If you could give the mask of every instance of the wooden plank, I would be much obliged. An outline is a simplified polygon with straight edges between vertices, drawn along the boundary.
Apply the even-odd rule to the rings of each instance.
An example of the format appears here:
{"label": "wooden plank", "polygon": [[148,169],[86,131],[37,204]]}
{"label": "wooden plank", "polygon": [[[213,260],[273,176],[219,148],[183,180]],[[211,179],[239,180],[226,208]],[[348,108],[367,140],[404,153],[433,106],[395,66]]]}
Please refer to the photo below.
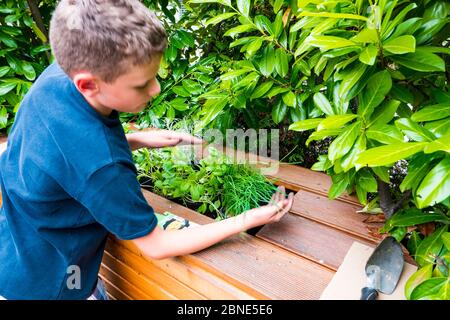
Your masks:
{"label": "wooden plank", "polygon": [[112,243],[104,253],[103,263],[113,270],[118,270],[117,265],[123,265],[127,266],[137,273],[139,281],[145,281],[150,280],[153,286],[145,290],[146,286],[140,286],[138,282],[133,282],[134,279],[130,281],[152,296],[157,297],[154,286],[159,290],[163,290],[168,297],[163,297],[160,295],[162,299],[193,299],[197,300],[207,298],[168,274],[161,269],[150,263],[148,263],[142,258],[128,251],[119,253],[117,257],[113,255],[117,252],[117,247],[111,249]]}
{"label": "wooden plank", "polygon": [[[255,293],[259,292],[272,299],[317,299],[330,280],[334,272],[328,268],[280,248],[263,240],[244,234],[244,235],[231,237],[212,247],[195,254],[179,258],[193,265],[197,265],[215,274],[228,282],[245,290],[251,290]],[[193,211],[172,202],[170,211],[184,218],[192,217],[195,222],[201,224],[207,221],[212,222],[213,220],[197,214]],[[144,190],[144,195],[151,205],[159,206],[159,211],[167,209],[158,201],[160,197]],[[296,279],[297,283],[291,280]],[[270,279],[266,276],[270,274]]]}
{"label": "wooden plank", "polygon": [[368,218],[369,214],[360,213],[356,212],[361,209],[361,206],[354,205],[334,200],[327,199],[329,197],[302,190],[295,195],[293,205],[290,212],[345,232],[351,235],[373,243],[378,243],[379,239],[374,237],[370,232],[364,220]]}
{"label": "wooden plank", "polygon": [[108,296],[113,296],[115,300],[132,300],[131,297],[118,288],[107,279],[104,275],[100,274],[100,276],[104,283],[105,289],[107,292]]}
{"label": "wooden plank", "polygon": [[[208,272],[184,262],[181,258],[173,258],[161,260],[152,260],[142,256],[139,256],[139,252],[136,247],[132,245],[129,241],[120,241],[112,237],[107,245],[107,250],[118,259],[131,266],[140,270],[148,268],[152,265],[156,268],[170,275],[199,293],[209,299],[222,299],[226,300],[237,299],[256,299],[253,297]],[[198,296],[189,298],[193,299]]]}
{"label": "wooden plank", "polygon": [[333,228],[311,220],[304,218],[292,213],[287,213],[278,223],[266,225],[257,233],[257,237],[278,245],[288,250],[326,266],[336,271],[343,261],[344,257],[354,241],[360,242],[370,246],[373,244]]}
{"label": "wooden plank", "polygon": [[144,300],[153,299],[155,298],[142,290],[140,286],[136,286],[126,279],[123,274],[123,270],[119,269],[112,269],[107,265],[102,263],[100,270],[100,274],[102,275],[102,279],[105,279],[118,290],[126,295],[129,299],[134,300]]}
{"label": "wooden plank", "polygon": [[120,275],[120,277],[127,281],[132,285],[138,288],[147,297],[143,299],[150,299],[148,298],[159,300],[163,299],[165,300],[169,299],[172,300],[178,298],[168,291],[153,280],[160,275],[156,273],[154,278],[149,278],[139,272],[132,266],[126,264],[119,259],[117,259],[109,253],[105,251],[102,264],[115,273]]}

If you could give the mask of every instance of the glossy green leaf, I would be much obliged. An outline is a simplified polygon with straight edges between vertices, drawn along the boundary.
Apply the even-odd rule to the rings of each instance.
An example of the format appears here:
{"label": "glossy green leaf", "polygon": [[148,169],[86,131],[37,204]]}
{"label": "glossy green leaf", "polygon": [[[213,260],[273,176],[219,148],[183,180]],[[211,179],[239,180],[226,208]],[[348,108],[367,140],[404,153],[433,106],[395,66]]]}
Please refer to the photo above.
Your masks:
{"label": "glossy green leaf", "polygon": [[275,57],[276,60],[275,67],[276,72],[283,78],[286,76],[289,70],[288,60],[288,56],[287,55],[283,49],[280,48],[276,50]]}
{"label": "glossy green leaf", "polygon": [[351,114],[347,114],[345,115],[333,115],[329,116],[323,120],[320,124],[317,129],[318,131],[326,129],[333,129],[342,127],[343,125],[356,118],[357,116],[358,115]]}
{"label": "glossy green leaf", "polygon": [[376,141],[383,144],[391,144],[400,143],[404,141],[404,136],[394,125],[387,125],[369,127],[371,128],[366,131],[367,138],[371,140]]}
{"label": "glossy green leaf", "polygon": [[412,92],[407,87],[397,84],[399,83],[394,83],[390,92],[390,96],[398,100],[408,104],[415,105],[415,98]]}
{"label": "glossy green leaf", "polygon": [[370,117],[376,107],[383,101],[390,90],[392,86],[392,80],[390,75],[388,71],[385,70],[372,75],[369,79],[365,89],[364,89],[358,110],[358,114],[367,119]]}
{"label": "glossy green leaf", "polygon": [[[274,33],[274,37],[277,39],[279,38],[283,30],[283,11],[279,11],[277,15],[273,24]],[[283,46],[286,47],[286,45]]]}
{"label": "glossy green leaf", "polygon": [[433,38],[433,36],[439,32],[448,22],[448,20],[444,18],[445,19],[434,19],[424,22],[415,34],[416,39],[418,44],[422,44],[426,43]]}
{"label": "glossy green leaf", "polygon": [[269,35],[274,36],[274,31],[273,26],[270,20],[265,16],[261,15],[257,15],[254,19],[256,26],[262,31],[264,31],[268,33]]}
{"label": "glossy green leaf", "polygon": [[377,192],[377,182],[376,180],[371,173],[367,170],[359,170],[357,174],[357,184],[361,186],[363,188],[368,192]]}
{"label": "glossy green leaf", "polygon": [[336,24],[337,20],[333,18],[328,18],[330,19],[326,19],[317,25],[311,30],[310,34],[313,35],[320,35],[326,31],[332,28]]}
{"label": "glossy green leaf", "polygon": [[203,90],[202,86],[198,83],[192,80],[187,79],[182,81],[183,88],[192,95],[196,95],[200,94]]}
{"label": "glossy green leaf", "polygon": [[360,154],[355,162],[363,166],[369,165],[369,167],[390,165],[401,159],[405,159],[414,154],[423,150],[427,143],[423,142],[412,142],[408,143],[399,143],[373,148],[368,150]]}
{"label": "glossy green leaf", "polygon": [[448,154],[444,159],[435,166],[425,177],[422,181],[417,191],[416,196],[416,201],[419,208],[423,208],[433,204],[438,203],[444,200],[450,196],[450,157]]}
{"label": "glossy green leaf", "polygon": [[0,78],[6,75],[11,69],[9,66],[4,66],[0,67]]}
{"label": "glossy green leaf", "polygon": [[6,108],[5,107],[1,107],[0,110],[0,129],[6,128],[8,121],[8,112]]}
{"label": "glossy green leaf", "polygon": [[309,119],[300,121],[294,123],[289,126],[289,130],[298,131],[304,131],[313,129],[317,128],[319,124],[324,120],[322,119]]}
{"label": "glossy green leaf", "polygon": [[236,13],[232,13],[228,12],[229,13],[224,13],[213,17],[205,22],[205,26],[211,25],[215,25],[219,23],[236,15]]}
{"label": "glossy green leaf", "polygon": [[257,38],[254,40],[246,46],[246,50],[249,58],[250,57],[253,56],[261,47],[263,42],[262,38]]}
{"label": "glossy green leaf", "polygon": [[367,21],[368,19],[369,18],[360,15],[352,14],[339,13],[325,12],[311,12],[303,11],[297,16],[301,17],[305,16],[316,17],[322,17],[340,19],[349,19]]}
{"label": "glossy green leaf", "polygon": [[236,1],[238,10],[246,17],[250,16],[249,15],[250,9],[250,0],[238,0]]}
{"label": "glossy green leaf", "polygon": [[383,181],[387,183],[390,183],[390,177],[389,168],[385,167],[373,167],[372,169],[375,174]]}
{"label": "glossy green leaf", "polygon": [[450,279],[443,277],[438,278],[434,278],[428,279],[424,281],[415,288],[412,292],[410,296],[411,300],[434,299],[441,299],[439,294],[441,290],[447,286],[450,286]]}
{"label": "glossy green leaf", "polygon": [[348,40],[344,38],[332,36],[310,36],[309,43],[311,45],[320,48],[321,51],[326,51],[332,49],[345,47],[349,46],[353,46],[356,44],[352,41]]}
{"label": "glossy green leaf", "polygon": [[[343,129],[323,129],[325,130],[317,131],[313,132],[309,137],[305,144],[306,144],[307,147],[311,141],[322,140],[327,137],[337,136],[338,135],[342,133]],[[315,119],[310,119],[313,120],[317,120]]]}
{"label": "glossy green leaf", "polygon": [[395,32],[389,37],[396,38],[405,34],[412,34],[421,26],[422,22],[423,19],[419,17],[415,17],[407,20],[399,24],[395,30]]}
{"label": "glossy green leaf", "polygon": [[191,94],[184,88],[181,86],[176,86],[172,88],[172,91],[176,94],[182,97],[190,97]]}
{"label": "glossy green leaf", "polygon": [[434,264],[435,258],[440,252],[443,245],[442,236],[447,230],[449,226],[445,225],[434,231],[431,235],[427,237],[422,241],[417,249],[415,259],[418,264],[422,267],[428,264]]}
{"label": "glossy green leaf", "polygon": [[290,90],[290,88],[282,87],[280,87],[276,86],[269,90],[269,91],[265,96],[265,97],[272,98],[274,96],[278,95],[282,93],[284,93]]}
{"label": "glossy green leaf", "polygon": [[251,69],[241,69],[239,70],[233,70],[226,73],[220,76],[221,80],[224,81],[233,79],[242,75],[248,73],[252,71]]}
{"label": "glossy green leaf", "polygon": [[432,276],[433,264],[432,266],[431,264],[417,270],[414,274],[413,273],[407,281],[405,285],[405,296],[407,300],[411,300],[411,294],[416,287],[420,284],[426,280],[430,279]]}
{"label": "glossy green leaf", "polygon": [[441,137],[450,133],[450,121],[447,120],[449,119],[442,119],[442,120],[427,122],[424,127],[428,130],[432,132],[436,137]]}
{"label": "glossy green leaf", "polygon": [[232,28],[226,31],[224,35],[224,36],[228,36],[233,37],[241,33],[247,32],[250,31],[255,30],[255,26],[252,24],[244,24]]}
{"label": "glossy green leaf", "polygon": [[438,151],[444,151],[448,153],[450,153],[450,134],[446,134],[448,135],[443,136],[440,138],[429,143],[424,149],[424,153],[428,154],[431,153]]}
{"label": "glossy green leaf", "polygon": [[268,77],[273,71],[275,67],[276,60],[275,59],[275,54],[273,48],[272,48],[268,46],[264,49],[262,57],[260,62],[259,65],[261,73],[266,77]]}
{"label": "glossy green leaf", "polygon": [[378,54],[378,48],[374,45],[369,45],[363,49],[359,56],[359,60],[364,63],[368,65],[374,65]]}
{"label": "glossy green leaf", "polygon": [[346,128],[331,144],[328,151],[329,160],[334,161],[344,156],[348,152],[349,152],[353,145],[356,139],[360,133],[361,123],[359,122],[355,122]]}
{"label": "glossy green leaf", "polygon": [[419,233],[415,230],[414,229],[411,233],[410,237],[407,244],[407,249],[411,256],[414,256],[420,243],[421,243],[422,239]]}
{"label": "glossy green leaf", "polygon": [[280,102],[276,104],[276,105],[272,110],[272,117],[273,121],[277,124],[281,122],[285,117],[287,113],[288,109],[288,108],[280,99]]}
{"label": "glossy green leaf", "polygon": [[345,192],[349,184],[349,180],[348,173],[343,173],[332,176],[332,185],[330,188],[328,195],[330,199],[334,199],[338,197]]}
{"label": "glossy green leaf", "polygon": [[428,141],[434,141],[436,138],[433,133],[426,129],[422,126],[413,121],[409,118],[402,118],[395,121],[395,125],[401,130],[412,140],[419,141],[417,142]]}
{"label": "glossy green leaf", "polygon": [[434,157],[427,155],[423,153],[418,153],[412,157],[408,164],[408,172],[400,185],[401,192],[405,192],[407,190],[411,189],[415,192],[416,189],[422,180],[431,168],[431,163],[434,159]]}
{"label": "glossy green leaf", "polygon": [[334,111],[330,103],[324,94],[320,92],[318,92],[314,95],[313,99],[315,104],[321,111],[327,115],[333,115],[334,113]]}
{"label": "glossy green leaf", "polygon": [[361,63],[355,67],[345,72],[343,76],[342,81],[339,88],[339,97],[341,97],[344,101],[348,93],[355,85],[360,79],[364,73],[368,65]]}
{"label": "glossy green leaf", "polygon": [[331,168],[333,164],[331,163],[326,155],[319,155],[319,161],[314,164],[311,168],[311,170],[318,171],[325,171],[330,168]]}
{"label": "glossy green leaf", "polygon": [[250,98],[250,100],[251,100],[262,97],[265,94],[272,88],[273,84],[273,82],[272,81],[268,81],[258,86],[253,92]]}
{"label": "glossy green leaf", "polygon": [[383,44],[383,50],[384,50],[393,54],[401,54],[410,53],[415,51],[416,42],[414,37],[410,35],[405,35],[397,38],[391,39],[390,39],[384,43]]}
{"label": "glossy green leaf", "polygon": [[[424,212],[416,208],[411,208],[404,210],[400,211],[395,214],[386,222],[385,227],[389,229],[395,227],[408,227],[435,221],[441,221],[447,219],[442,214],[429,212]],[[447,220],[450,222],[450,220],[448,218]]]}
{"label": "glossy green leaf", "polygon": [[281,8],[284,2],[284,0],[275,0],[273,5],[273,9],[274,13],[277,13]]}
{"label": "glossy green leaf", "polygon": [[441,238],[442,238],[444,245],[446,248],[446,249],[450,251],[450,232],[447,232],[443,234]]}
{"label": "glossy green leaf", "polygon": [[417,7],[416,3],[411,3],[404,8],[397,14],[393,20],[388,23],[383,23],[383,29],[381,33],[382,38],[389,35],[394,29],[397,25],[403,21],[405,17],[409,12]]}
{"label": "glossy green leaf", "polygon": [[353,41],[359,43],[377,43],[378,41],[378,37],[376,29],[372,29],[366,28],[359,32],[359,33],[350,39]]}
{"label": "glossy green leaf", "polygon": [[288,93],[283,94],[282,98],[284,103],[288,106],[291,107],[295,107],[296,105],[296,98],[295,94],[291,91],[286,92]]}
{"label": "glossy green leaf", "polygon": [[399,64],[413,70],[424,72],[445,71],[445,64],[444,60],[437,55],[417,48],[415,52],[402,55],[397,55],[389,57]]}
{"label": "glossy green leaf", "polygon": [[380,126],[385,124],[391,121],[393,118],[397,109],[400,104],[400,101],[396,100],[388,100],[375,110],[370,119],[370,120],[367,125],[368,127],[375,126]]}
{"label": "glossy green leaf", "polygon": [[450,102],[446,102],[444,103],[437,104],[435,105],[427,106],[414,113],[411,118],[412,120],[417,122],[430,121],[437,120],[445,118],[450,117]]}
{"label": "glossy green leaf", "polygon": [[233,85],[233,90],[237,90],[241,88],[244,88],[257,83],[260,77],[260,75],[256,72],[251,72],[238,82]]}
{"label": "glossy green leaf", "polygon": [[0,96],[2,96],[9,92],[15,88],[17,84],[16,82],[1,82],[0,80]]}

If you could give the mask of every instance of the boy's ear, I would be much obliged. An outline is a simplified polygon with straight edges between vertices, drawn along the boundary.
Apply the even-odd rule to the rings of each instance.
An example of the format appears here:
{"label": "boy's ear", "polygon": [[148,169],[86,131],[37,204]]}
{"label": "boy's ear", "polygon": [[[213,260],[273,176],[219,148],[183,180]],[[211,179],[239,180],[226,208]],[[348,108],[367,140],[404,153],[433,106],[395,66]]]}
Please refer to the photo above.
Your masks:
{"label": "boy's ear", "polygon": [[73,81],[78,90],[84,95],[91,97],[95,96],[99,91],[99,79],[95,77],[92,73],[88,72],[77,72],[73,77]]}

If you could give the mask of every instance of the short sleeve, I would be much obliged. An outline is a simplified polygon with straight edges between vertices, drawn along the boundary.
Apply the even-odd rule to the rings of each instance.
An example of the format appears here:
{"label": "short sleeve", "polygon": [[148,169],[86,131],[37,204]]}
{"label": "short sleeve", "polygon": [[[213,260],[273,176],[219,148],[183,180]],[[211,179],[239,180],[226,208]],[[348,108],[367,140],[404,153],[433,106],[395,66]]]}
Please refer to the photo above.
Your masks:
{"label": "short sleeve", "polygon": [[110,232],[119,238],[125,240],[132,240],[146,235],[152,231],[157,225],[157,220],[152,207],[148,204],[143,195],[134,170],[125,164],[117,163],[112,163],[97,170],[87,179],[84,189],[77,198],[78,201],[89,210],[93,217]]}

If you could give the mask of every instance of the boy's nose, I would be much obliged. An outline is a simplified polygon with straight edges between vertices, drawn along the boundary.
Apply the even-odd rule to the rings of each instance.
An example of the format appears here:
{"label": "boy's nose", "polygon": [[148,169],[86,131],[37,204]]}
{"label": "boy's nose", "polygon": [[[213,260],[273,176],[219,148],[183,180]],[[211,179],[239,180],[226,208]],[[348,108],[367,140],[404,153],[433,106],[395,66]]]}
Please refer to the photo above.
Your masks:
{"label": "boy's nose", "polygon": [[159,82],[155,78],[155,80],[152,86],[150,86],[149,95],[151,97],[155,96],[159,94],[161,90]]}

